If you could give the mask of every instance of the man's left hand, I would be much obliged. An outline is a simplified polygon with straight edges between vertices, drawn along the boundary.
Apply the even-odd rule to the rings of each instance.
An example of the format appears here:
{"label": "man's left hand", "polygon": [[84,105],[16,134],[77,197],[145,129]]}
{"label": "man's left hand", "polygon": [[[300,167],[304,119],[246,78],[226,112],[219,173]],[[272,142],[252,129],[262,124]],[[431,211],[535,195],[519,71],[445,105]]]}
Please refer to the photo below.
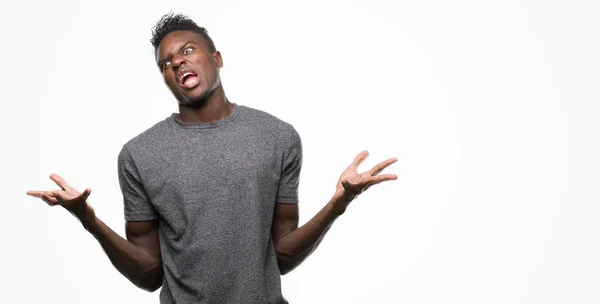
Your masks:
{"label": "man's left hand", "polygon": [[368,171],[362,173],[358,173],[358,166],[366,159],[369,154],[368,151],[364,151],[357,155],[353,162],[351,163],[341,175],[337,183],[335,198],[333,201],[334,207],[338,212],[343,213],[352,200],[372,186],[385,181],[398,179],[395,174],[380,174],[384,169],[397,161],[397,158],[390,158],[378,164]]}

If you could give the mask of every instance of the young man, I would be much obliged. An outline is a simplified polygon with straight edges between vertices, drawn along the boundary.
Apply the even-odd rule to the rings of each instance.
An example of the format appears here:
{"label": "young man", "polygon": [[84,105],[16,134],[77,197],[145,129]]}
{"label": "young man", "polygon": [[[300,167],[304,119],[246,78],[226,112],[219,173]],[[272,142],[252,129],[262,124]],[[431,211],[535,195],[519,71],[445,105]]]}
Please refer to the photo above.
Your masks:
{"label": "young man", "polygon": [[321,211],[303,226],[298,227],[298,189],[302,158],[301,139],[293,126],[265,112],[231,102],[226,98],[219,74],[223,61],[207,32],[185,16],[169,14],[162,18],[153,30],[152,42],[155,49],[157,63],[167,85],[179,102],[179,113],[168,117],[126,143],[118,156],[119,180],[124,199],[126,226],[126,239],[122,238],[96,217],[94,211],[86,202],[91,190],[87,189],[81,193],[69,186],[60,176],[52,174],[51,178],[62,189],[53,191],[28,191],[29,195],[41,198],[50,205],[61,205],[78,218],[86,229],[97,238],[114,266],[136,286],[153,292],[161,287],[160,303],[287,303],[281,292],[280,276],[294,269],[314,251],[336,218],[342,214],[353,199],[372,185],[397,178],[392,174],[378,174],[397,159],[388,159],[366,172],[358,174],[357,167],[368,155],[366,151],[359,154],[340,177],[333,196]]}

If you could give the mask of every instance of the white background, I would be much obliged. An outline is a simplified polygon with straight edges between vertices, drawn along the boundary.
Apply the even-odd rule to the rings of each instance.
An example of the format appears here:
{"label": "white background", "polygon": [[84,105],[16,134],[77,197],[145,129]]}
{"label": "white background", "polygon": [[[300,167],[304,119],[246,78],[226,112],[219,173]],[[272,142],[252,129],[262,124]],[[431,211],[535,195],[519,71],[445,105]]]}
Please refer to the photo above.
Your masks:
{"label": "white background", "polygon": [[398,174],[398,180],[370,188],[335,224],[320,248],[299,268],[282,279],[284,295],[293,303],[600,303],[600,143],[600,89],[600,5],[598,1],[402,1],[285,1],[21,1],[1,4],[1,57],[2,207],[0,214],[0,283],[1,303],[158,303],[158,293],[140,291],[115,270],[94,238],[68,212],[24,195],[28,189],[54,189],[49,173],[58,173],[79,190],[92,187],[91,201],[99,217],[124,236],[123,204],[117,180],[116,157],[123,143],[178,109],[156,68],[149,39],[151,26],[166,12],[185,13],[208,29],[224,59],[222,82],[231,101],[267,111],[293,124],[302,136],[305,156],[300,189],[301,222],[305,222],[329,200],[339,174],[363,148],[372,152],[362,170],[392,156],[400,160],[387,171]]}

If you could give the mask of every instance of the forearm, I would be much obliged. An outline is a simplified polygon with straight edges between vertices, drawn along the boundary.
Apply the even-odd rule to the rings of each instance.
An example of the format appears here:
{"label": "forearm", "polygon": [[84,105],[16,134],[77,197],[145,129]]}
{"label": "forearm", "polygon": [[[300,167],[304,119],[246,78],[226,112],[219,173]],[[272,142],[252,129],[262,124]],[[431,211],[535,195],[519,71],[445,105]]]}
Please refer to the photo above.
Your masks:
{"label": "forearm", "polygon": [[85,205],[74,210],[70,210],[72,214],[80,220],[85,229],[91,233],[98,241],[112,263],[117,270],[134,284],[140,288],[149,291],[156,291],[162,284],[163,271],[160,259],[154,256],[147,251],[124,238],[115,232],[103,222],[95,216],[95,213],[89,205]]}
{"label": "forearm", "polygon": [[315,216],[302,226],[292,231],[280,239],[276,244],[276,248],[280,271],[283,274],[288,273],[302,263],[318,246],[335,221],[344,211],[334,209],[334,200],[345,200],[349,199],[338,195],[335,195]]}

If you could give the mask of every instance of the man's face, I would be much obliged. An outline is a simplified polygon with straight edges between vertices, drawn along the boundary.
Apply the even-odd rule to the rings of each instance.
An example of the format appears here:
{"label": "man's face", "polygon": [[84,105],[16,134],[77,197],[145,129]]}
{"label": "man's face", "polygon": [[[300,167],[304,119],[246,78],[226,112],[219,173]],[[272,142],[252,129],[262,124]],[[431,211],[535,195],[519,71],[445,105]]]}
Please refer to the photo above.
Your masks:
{"label": "man's face", "polygon": [[174,31],[165,36],[158,47],[156,55],[157,63],[162,73],[165,82],[179,102],[182,106],[198,107],[202,106],[215,89],[220,85],[219,68],[223,67],[220,52],[211,52],[204,38],[198,34],[191,31]]}

